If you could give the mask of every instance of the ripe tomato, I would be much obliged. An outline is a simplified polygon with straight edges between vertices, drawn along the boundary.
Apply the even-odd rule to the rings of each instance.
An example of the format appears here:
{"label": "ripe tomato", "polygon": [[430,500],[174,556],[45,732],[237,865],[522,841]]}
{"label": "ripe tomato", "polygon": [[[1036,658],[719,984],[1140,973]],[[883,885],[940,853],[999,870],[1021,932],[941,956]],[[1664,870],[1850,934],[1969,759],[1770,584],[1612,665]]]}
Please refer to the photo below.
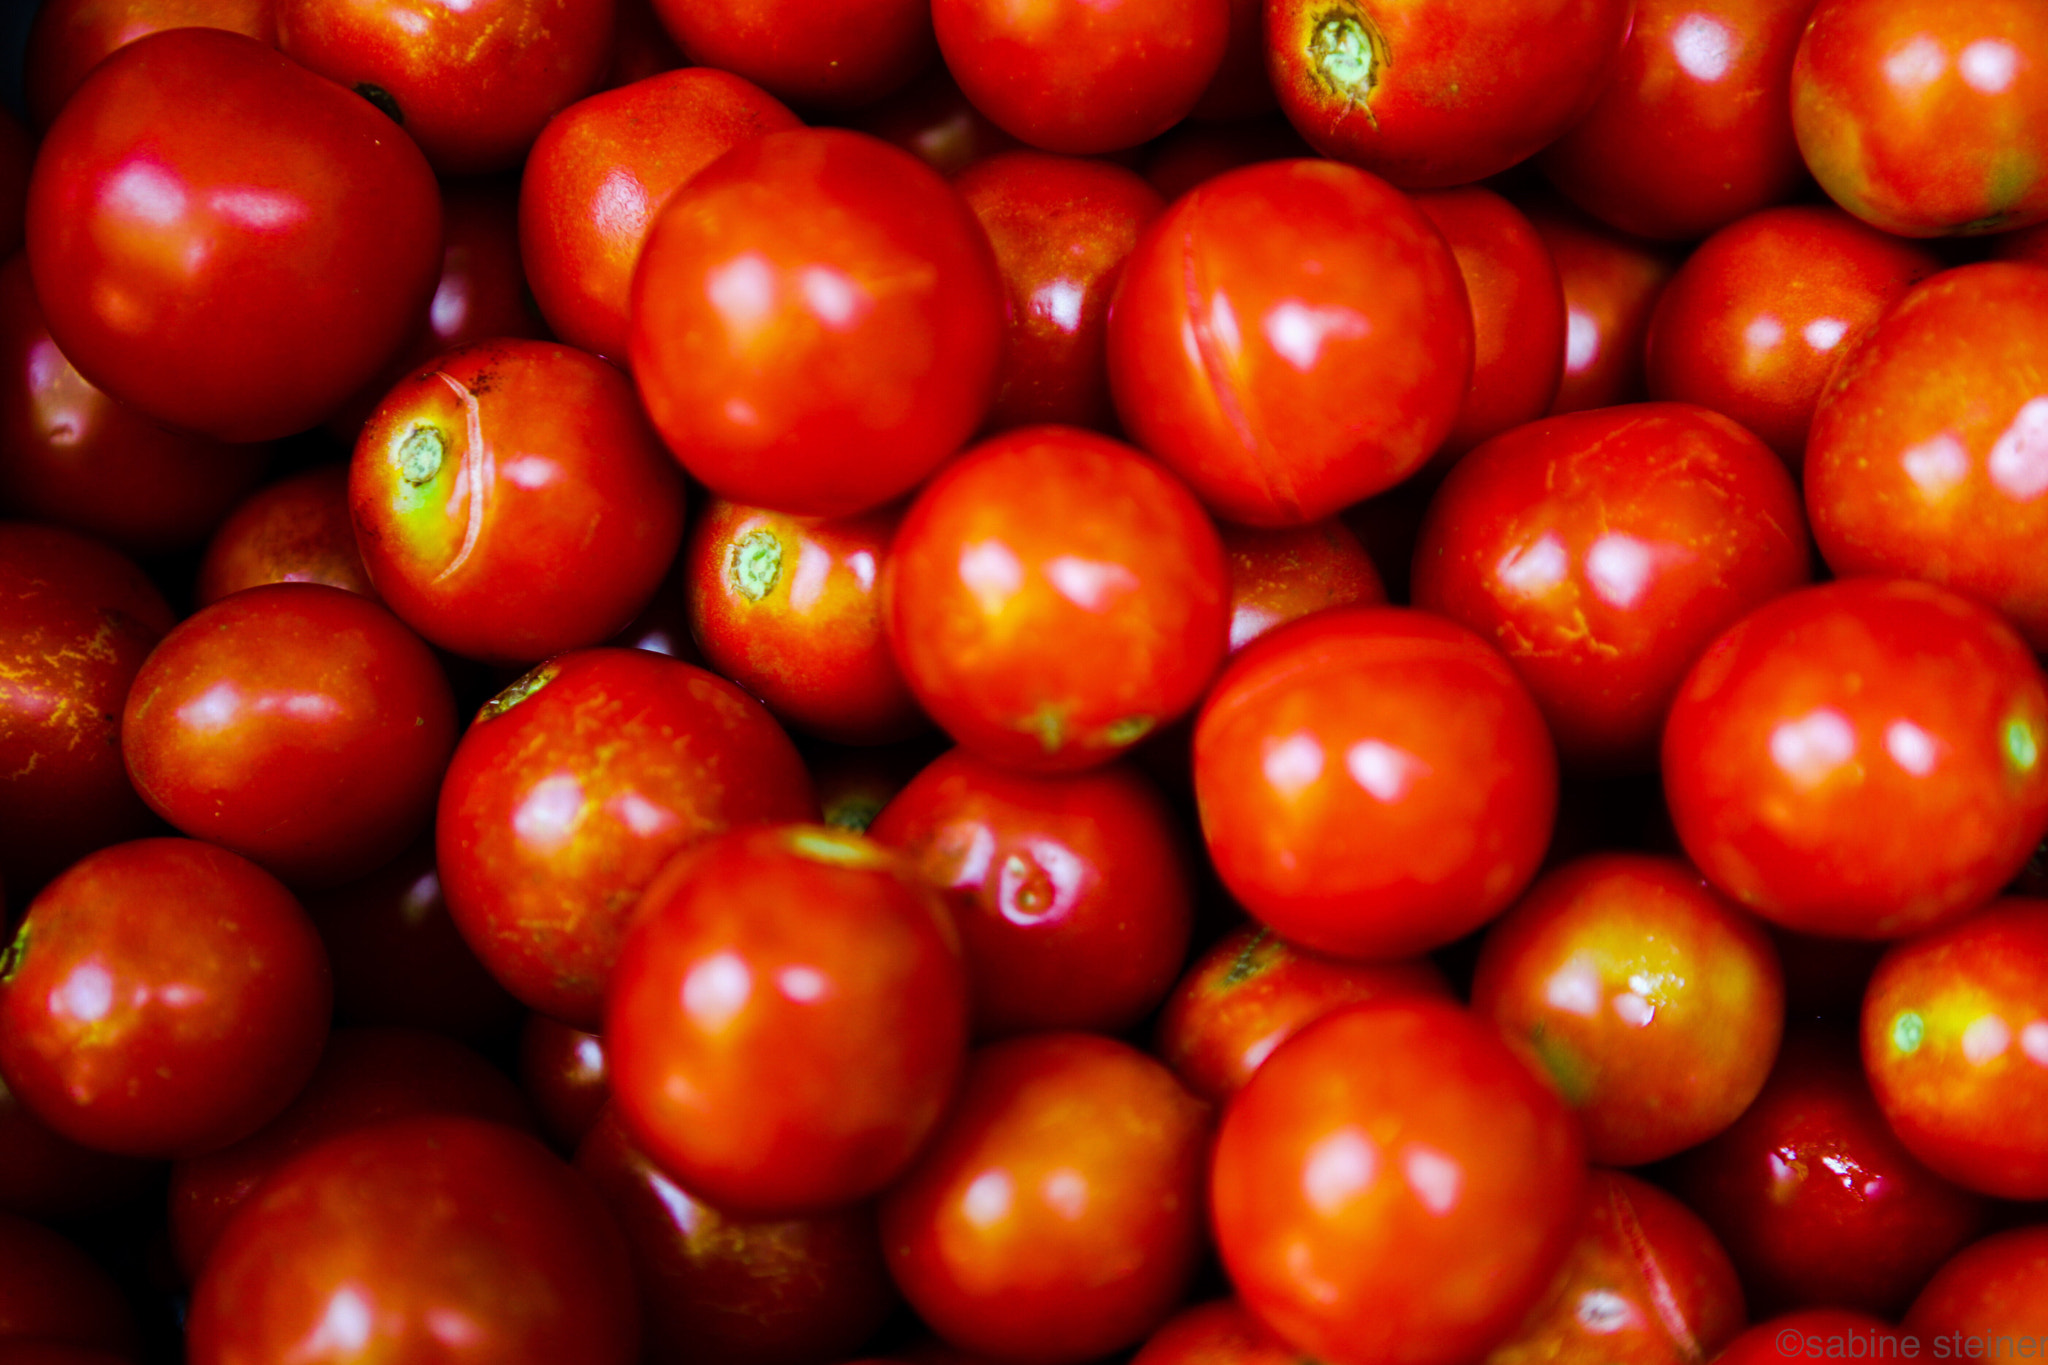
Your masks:
{"label": "ripe tomato", "polygon": [[235,441],[272,439],[311,426],[366,381],[405,338],[432,295],[441,260],[441,199],[431,171],[415,145],[369,103],[248,37],[215,29],[176,29],[132,42],[100,65],[73,96],[43,142],[29,190],[29,263],[51,335],[87,380],[156,421]]}

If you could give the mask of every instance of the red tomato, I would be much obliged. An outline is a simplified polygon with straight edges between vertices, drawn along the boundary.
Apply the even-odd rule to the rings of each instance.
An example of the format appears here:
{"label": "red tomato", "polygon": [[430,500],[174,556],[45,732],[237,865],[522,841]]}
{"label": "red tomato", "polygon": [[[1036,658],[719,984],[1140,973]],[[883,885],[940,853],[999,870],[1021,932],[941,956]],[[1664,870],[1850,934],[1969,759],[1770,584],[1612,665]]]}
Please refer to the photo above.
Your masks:
{"label": "red tomato", "polygon": [[430,650],[388,611],[360,595],[316,583],[282,583],[246,590],[207,607],[165,637],[135,678],[123,714],[122,748],[130,777],[150,807],[186,833],[230,847],[298,885],[330,885],[369,873],[397,855],[426,828],[455,739],[454,703],[446,677]]}
{"label": "red tomato", "polygon": [[858,108],[897,91],[926,67],[934,56],[930,9],[925,0],[654,0],[654,10],[690,62],[736,74],[795,104],[838,110]]}
{"label": "red tomato", "polygon": [[939,896],[907,860],[858,835],[818,826],[788,824],[735,831],[678,855],[643,893],[608,996],[605,1031],[614,1098],[627,1129],[659,1165],[700,1198],[730,1212],[779,1216],[820,1211],[874,1195],[901,1175],[945,1112],[966,1053],[967,979],[956,932]]}
{"label": "red tomato", "polygon": [[89,1146],[133,1155],[188,1156],[219,1149],[254,1132],[285,1107],[312,1073],[327,1035],[332,990],[324,950],[299,904],[278,880],[240,856],[209,844],[179,839],[147,839],[103,849],[69,868],[32,903],[0,972],[0,1066],[9,1087],[51,1128]]}
{"label": "red tomato", "polygon": [[1456,260],[1441,234],[1407,197],[1373,175],[1331,162],[1293,160],[1250,166],[1218,176],[1182,197],[1147,229],[1126,264],[1110,310],[1109,375],[1118,412],[1135,441],[1184,478],[1211,509],[1226,519],[1267,526],[1316,521],[1419,470],[1450,431],[1471,380],[1472,319]]}
{"label": "red tomato", "polygon": [[39,7],[28,34],[24,65],[24,98],[34,125],[46,130],[72,91],[99,62],[122,46],[162,29],[198,26],[234,31],[275,46],[275,0],[48,0]]}
{"label": "red tomato", "polygon": [[1408,189],[1462,185],[1503,171],[1546,145],[1581,117],[1608,82],[1631,26],[1631,0],[1337,0],[1267,0],[1264,17],[1269,70],[1282,110],[1321,153],[1366,168]]}
{"label": "red tomato", "polygon": [[988,411],[1002,353],[1003,307],[1000,277],[986,235],[958,195],[924,163],[878,139],[840,129],[797,129],[767,134],[735,148],[698,174],[662,208],[642,250],[632,289],[630,357],[643,402],[669,448],[694,476],[731,500],[807,515],[840,515],[876,507],[911,490],[972,434]]}
{"label": "red tomato", "polygon": [[1237,1292],[1256,1315],[1306,1356],[1338,1365],[1447,1365],[1474,1359],[1515,1331],[1565,1261],[1584,1210],[1585,1156],[1578,1127],[1559,1099],[1488,1025],[1452,1003],[1410,997],[1352,1005],[1325,1016],[1284,1043],[1230,1104],[1215,1144],[1210,1190],[1217,1247]]}
{"label": "red tomato", "polygon": [[366,569],[382,600],[425,638],[455,653],[495,663],[524,666],[566,650],[598,644],[626,625],[652,598],[682,540],[684,482],[650,429],[625,377],[594,356],[552,343],[501,338],[449,352],[393,388],[363,427],[350,468],[350,510]]}
{"label": "red tomato", "polygon": [[179,29],[137,40],[97,67],[44,139],[29,192],[29,262],[52,337],[88,381],[157,421],[238,442],[268,439],[310,427],[364,383],[400,344],[431,297],[441,261],[439,188],[418,148],[369,103],[249,38],[219,30]]}
{"label": "red tomato", "polygon": [[1003,0],[932,0],[931,15],[939,46],[947,67],[976,108],[1026,144],[1050,152],[1085,155],[1137,146],[1179,122],[1200,99],[1223,60],[1231,23],[1229,0],[1158,0],[1142,5],[1085,3],[1068,0],[1022,6]]}
{"label": "red tomato", "polygon": [[317,582],[374,598],[376,594],[362,560],[348,506],[348,467],[342,463],[321,466],[273,483],[244,499],[218,526],[201,561],[194,591],[195,605],[203,607],[242,589],[280,582]]}
{"label": "red tomato", "polygon": [[612,55],[614,0],[479,0],[423,5],[396,0],[274,0],[278,49],[303,66],[364,96],[403,126],[436,170],[446,175],[478,174],[515,168],[552,115],[595,89]]}
{"label": "red tomato", "polygon": [[1938,1271],[1911,1306],[1903,1322],[1907,1330],[1924,1339],[1947,1340],[1952,1358],[1996,1358],[2000,1339],[2038,1341],[2043,1325],[2040,1307],[2048,1293],[2048,1228],[2038,1225],[1999,1232],[1961,1250]]}

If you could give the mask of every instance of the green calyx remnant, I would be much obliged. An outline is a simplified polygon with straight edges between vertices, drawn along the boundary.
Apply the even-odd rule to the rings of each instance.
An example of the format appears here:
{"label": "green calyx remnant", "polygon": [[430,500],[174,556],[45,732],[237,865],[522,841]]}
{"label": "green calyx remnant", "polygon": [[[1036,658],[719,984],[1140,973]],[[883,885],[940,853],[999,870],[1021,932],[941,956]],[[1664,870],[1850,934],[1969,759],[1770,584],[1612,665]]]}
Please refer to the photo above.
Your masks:
{"label": "green calyx remnant", "polygon": [[11,981],[25,958],[30,943],[30,924],[24,921],[14,938],[0,955],[0,982]]}
{"label": "green calyx remnant", "polygon": [[1225,986],[1237,985],[1259,973],[1264,967],[1266,958],[1270,955],[1269,931],[1261,925],[1236,956],[1222,978],[1221,984]]}
{"label": "green calyx remnant", "polygon": [[1118,720],[1107,726],[1103,732],[1104,738],[1109,744],[1120,746],[1134,743],[1150,732],[1154,726],[1154,719],[1144,716],[1134,716]]}
{"label": "green calyx remnant", "polygon": [[1368,100],[1383,80],[1386,68],[1392,64],[1391,50],[1383,33],[1365,10],[1347,4],[1325,12],[1312,26],[1308,47],[1311,73],[1326,90],[1363,109],[1370,124],[1378,127]]}
{"label": "green calyx remnant", "polygon": [[865,833],[882,809],[882,802],[871,796],[849,796],[830,803],[823,812],[826,825],[856,833]]}
{"label": "green calyx remnant", "polygon": [[728,577],[735,590],[750,601],[759,601],[771,591],[779,579],[784,550],[779,538],[770,530],[756,529],[735,543],[728,554]]}
{"label": "green calyx remnant", "polygon": [[360,82],[352,87],[355,92],[376,107],[395,123],[402,127],[405,121],[403,114],[396,100],[388,91],[377,85],[367,82]]}
{"label": "green calyx remnant", "polygon": [[413,426],[398,447],[397,456],[401,477],[412,487],[423,487],[433,482],[439,473],[446,454],[446,440],[439,428],[423,423]]}
{"label": "green calyx remnant", "polygon": [[509,685],[480,708],[477,717],[478,723],[496,718],[533,695],[550,683],[559,671],[558,666],[551,663],[538,666]]}
{"label": "green calyx remnant", "polygon": [[1904,1011],[1895,1018],[1891,1032],[1891,1039],[1896,1049],[1903,1054],[1911,1055],[1919,1049],[1925,1037],[1925,1022],[1917,1012]]}
{"label": "green calyx remnant", "polygon": [[2039,749],[2033,726],[2023,718],[2013,717],[2006,722],[2003,736],[2005,749],[2013,765],[2023,772],[2031,771],[2039,757]]}

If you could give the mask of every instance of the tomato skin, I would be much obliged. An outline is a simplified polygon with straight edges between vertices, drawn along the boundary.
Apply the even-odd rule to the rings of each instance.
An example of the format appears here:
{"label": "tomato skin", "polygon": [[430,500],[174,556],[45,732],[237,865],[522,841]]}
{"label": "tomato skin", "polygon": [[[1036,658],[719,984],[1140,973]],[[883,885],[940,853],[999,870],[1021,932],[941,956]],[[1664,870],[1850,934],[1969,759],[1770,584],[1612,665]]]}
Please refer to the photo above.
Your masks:
{"label": "tomato skin", "polygon": [[[2048,826],[2048,681],[2016,632],[1989,610],[1938,587],[1906,580],[1846,579],[1789,592],[1744,616],[1703,653],[1676,694],[1663,737],[1663,781],[1674,825],[1689,857],[1717,887],[1766,919],[1797,931],[1852,938],[1895,938],[1956,919],[1989,901],[2023,865]],[[1945,838],[1929,845],[1924,834],[1936,828]]]}
{"label": "tomato skin", "polygon": [[1000,0],[933,0],[931,13],[938,44],[947,66],[973,104],[1006,131],[1042,151],[1075,155],[1099,154],[1139,145],[1178,123],[1201,97],[1224,58],[1231,21],[1229,0],[1159,0],[1143,6],[1080,4],[1013,5]]}
{"label": "tomato skin", "polygon": [[1692,402],[1729,416],[1767,442],[1794,471],[1801,470],[1814,412],[1834,372],[1864,336],[1913,284],[1941,269],[1940,259],[1925,248],[1878,231],[1831,206],[1796,205],[1763,210],[1726,226],[1692,252],[1658,297],[1645,342],[1646,383],[1653,399]]}
{"label": "tomato skin", "polygon": [[696,67],[661,74],[580,100],[550,120],[533,144],[522,171],[519,198],[519,240],[527,279],[547,323],[561,340],[624,366],[627,360],[630,332],[628,310],[633,272],[654,216],[673,192],[723,152],[754,135],[801,126],[796,116],[755,84],[723,70]]}
{"label": "tomato skin", "polygon": [[1783,465],[1758,439],[1721,415],[1682,404],[1635,404],[1552,417],[1500,434],[1458,461],[1432,500],[1417,541],[1410,589],[1415,605],[1458,621],[1499,647],[1535,696],[1568,767],[1586,770],[1650,770],[1665,715],[1689,667],[1715,637],[1748,611],[1807,581],[1809,555],[1799,494]]}
{"label": "tomato skin", "polygon": [[1950,1254],[1974,1238],[1987,1222],[1988,1201],[1937,1176],[1909,1153],[1887,1125],[1862,1071],[1853,1037],[1809,1026],[1788,1030],[1777,1064],[1755,1102],[1730,1128],[1673,1163],[1674,1188],[1713,1228],[1741,1275],[1754,1312],[1763,1313],[1815,1304],[1836,1304],[1866,1312],[1893,1316]]}
{"label": "tomato skin", "polygon": [[1897,574],[1936,583],[1996,608],[2037,650],[2048,648],[2048,568],[2038,550],[2048,531],[2048,388],[2041,375],[2048,362],[2048,267],[1988,261],[1942,272],[1915,284],[1843,357],[1819,398],[1808,440],[1806,498],[1820,552],[1837,575]]}
{"label": "tomato skin", "polygon": [[1535,703],[1501,656],[1463,626],[1401,607],[1331,609],[1276,630],[1242,651],[1212,687],[1195,724],[1195,792],[1209,854],[1226,886],[1253,915],[1296,944],[1334,956],[1368,961],[1409,956],[1459,937],[1506,908],[1533,876],[1549,838],[1557,803],[1555,749]]}
{"label": "tomato skin", "polygon": [[23,69],[23,96],[35,128],[46,131],[73,90],[107,55],[141,37],[166,28],[200,26],[237,32],[275,47],[275,0],[48,0],[38,9],[29,31]]}
{"label": "tomato skin", "polygon": [[194,591],[195,606],[205,607],[234,592],[274,582],[312,582],[340,588],[374,599],[376,594],[362,560],[348,506],[348,467],[342,464],[323,465],[265,486],[240,502],[218,526],[202,558]]}
{"label": "tomato skin", "polygon": [[[1196,703],[1227,648],[1228,569],[1215,526],[1189,491],[1169,472],[1123,443],[1071,427],[1032,426],[1001,434],[964,452],[926,485],[905,514],[892,546],[885,611],[891,643],[908,685],[926,712],[962,746],[993,762],[1033,772],[1071,772],[1106,763]],[[1062,642],[1056,655],[1043,648],[1048,639]]]}
{"label": "tomato skin", "polygon": [[221,30],[179,29],[150,35],[119,50],[81,85],[45,138],[30,186],[28,245],[31,271],[53,338],[88,381],[156,421],[232,441],[261,441],[302,430],[347,398],[399,346],[431,296],[440,266],[441,213],[438,186],[418,149],[366,100],[311,73],[253,39]]}
{"label": "tomato skin", "polygon": [[1625,236],[1558,201],[1533,201],[1520,206],[1552,255],[1566,305],[1566,345],[1564,371],[1549,409],[1552,415],[1637,401],[1644,395],[1643,343],[1659,294],[1678,265],[1675,251]]}
{"label": "tomato skin", "polygon": [[39,1121],[0,1079],[0,1209],[49,1223],[105,1212],[141,1198],[153,1187],[160,1168],[155,1163],[89,1148],[62,1136]]}
{"label": "tomato skin", "polygon": [[38,1223],[10,1214],[0,1214],[0,1344],[25,1338],[107,1349],[125,1360],[133,1358],[141,1345],[133,1313],[117,1285],[100,1265],[66,1237]]}
{"label": "tomato skin", "polygon": [[384,603],[426,639],[457,654],[499,664],[527,665],[566,650],[598,644],[625,626],[651,599],[682,541],[684,482],[647,425],[625,376],[592,355],[553,343],[499,338],[448,352],[392,389],[362,429],[350,467],[350,510],[366,570]]}
{"label": "tomato skin", "polygon": [[921,0],[654,0],[655,13],[691,63],[732,72],[795,104],[831,110],[851,110],[889,96],[930,65],[934,52],[929,6]]}
{"label": "tomato skin", "polygon": [[281,583],[248,590],[207,607],[166,636],[137,675],[123,713],[122,751],[135,787],[152,808],[183,831],[230,847],[297,885],[330,885],[367,873],[393,858],[426,827],[455,738],[454,697],[433,652],[384,608],[356,594],[319,584]]}
{"label": "tomato skin", "polygon": [[1736,1121],[1762,1088],[1776,1054],[1785,1016],[1783,979],[1775,951],[1761,925],[1717,893],[1679,859],[1604,852],[1572,860],[1548,873],[1485,934],[1473,980],[1471,1006],[1537,1055],[1585,1126],[1591,1159],[1606,1165],[1635,1166],[1663,1159],[1715,1136]]}
{"label": "tomato skin", "polygon": [[679,848],[734,824],[814,818],[809,777],[793,745],[757,701],[703,669],[643,650],[595,649],[567,653],[537,668],[489,703],[461,739],[442,784],[436,831],[438,864],[449,911],[484,965],[522,1002],[582,1028],[595,1028],[603,1017],[605,991],[637,896]]}
{"label": "tomato skin", "polygon": [[1152,221],[1128,259],[1111,305],[1108,340],[1111,388],[1118,413],[1135,442],[1179,474],[1217,516],[1257,526],[1297,524],[1325,517],[1417,471],[1450,431],[1471,379],[1472,317],[1456,261],[1442,235],[1405,195],[1371,174],[1332,162],[1293,160],[1247,166],[1205,181]]}
{"label": "tomato skin", "polygon": [[595,89],[612,56],[614,0],[468,0],[461,4],[416,5],[397,0],[275,0],[278,50],[307,68],[347,88],[376,87],[401,115],[399,121],[437,172],[446,175],[483,174],[515,168],[552,115]]}
{"label": "tomato skin", "polygon": [[1559,1099],[1487,1024],[1449,1001],[1385,998],[1329,1013],[1282,1045],[1230,1103],[1215,1144],[1210,1186],[1215,1239],[1227,1272],[1249,1309],[1302,1353],[1338,1365],[1443,1365],[1475,1358],[1510,1334],[1547,1288],[1571,1247],[1584,1207],[1585,1155],[1579,1128]]}
{"label": "tomato skin", "polygon": [[1785,97],[1794,57],[1812,0],[1638,0],[1630,34],[1613,77],[1589,112],[1538,156],[1549,181],[1580,207],[1621,231],[1656,240],[1693,241],[1749,213],[1794,197],[1807,182]]}
{"label": "tomato skin", "polygon": [[121,762],[119,717],[135,676],[176,618],[161,594],[134,562],[92,539],[53,527],[0,522],[0,775],[0,868],[16,896],[27,895],[76,859],[97,848],[150,833],[158,827],[136,793]]}
{"label": "tomato skin", "polygon": [[2041,988],[2048,960],[2048,901],[2005,898],[1963,921],[1897,945],[1880,961],[1863,998],[1861,1033],[1865,1070],[1888,1125],[1913,1154],[1942,1176],[1967,1188],[2009,1199],[2038,1199],[2048,1194],[2048,1080],[2039,1057],[2048,1054],[2048,992]]}
{"label": "tomato skin", "polygon": [[972,1056],[957,1102],[910,1172],[884,1195],[881,1206],[882,1241],[894,1279],[918,1314],[952,1347],[1007,1365],[1077,1365],[1135,1343],[1168,1315],[1187,1289],[1201,1249],[1202,1171],[1211,1126],[1207,1107],[1183,1089],[1164,1066],[1127,1045],[1093,1033],[1037,1033],[987,1046]]}
{"label": "tomato skin", "polygon": [[628,1365],[638,1359],[639,1326],[629,1258],[622,1236],[589,1184],[530,1136],[478,1118],[432,1115],[390,1120],[319,1143],[276,1172],[226,1230],[194,1293],[187,1334],[191,1365],[229,1365],[297,1356],[313,1365],[342,1365],[367,1358],[452,1365]]}
{"label": "tomato skin", "polygon": [[1800,151],[1824,190],[1841,206],[1876,227],[1908,238],[1998,232],[2048,219],[2048,14],[2030,0],[1819,0],[1801,37],[1791,74],[1791,112]]}
{"label": "tomato skin", "polygon": [[697,479],[731,500],[804,515],[843,515],[876,507],[911,490],[963,443],[981,422],[992,397],[1002,350],[1003,294],[993,252],[975,217],[944,179],[910,154],[863,133],[824,128],[775,131],[735,147],[691,179],[656,216],[633,276],[629,354],[645,407],[672,453]]}
{"label": "tomato skin", "polygon": [[1115,765],[1081,774],[1045,776],[1016,774],[958,748],[936,758],[887,803],[868,831],[877,842],[905,852],[946,896],[967,957],[975,1031],[982,1038],[1053,1029],[1123,1030],[1139,1022],[1157,1005],[1185,957],[1192,919],[1192,896],[1175,819],[1155,788],[1130,767]]}
{"label": "tomato skin", "polygon": [[1634,6],[1629,0],[1346,0],[1331,5],[1305,0],[1269,0],[1264,15],[1268,70],[1282,111],[1320,153],[1376,173],[1407,189],[1450,187],[1484,179],[1535,153],[1576,122],[1610,79],[1628,33]]}
{"label": "tomato skin", "polygon": [[1660,1188],[1626,1174],[1596,1169],[1590,1173],[1578,1237],[1550,1290],[1515,1337],[1486,1356],[1484,1365],[1536,1365],[1540,1362],[1600,1362],[1604,1365],[1679,1365],[1703,1358],[1711,1359],[1743,1327],[1746,1316],[1741,1288],[1727,1255],[1706,1225],[1677,1199]]}
{"label": "tomato skin", "polygon": [[332,991],[324,949],[300,906],[282,884],[248,860],[215,846],[185,839],[144,839],[102,850],[71,866],[31,904],[0,982],[0,1065],[12,1090],[51,1128],[88,1146],[131,1155],[177,1157],[215,1150],[248,1135],[284,1108],[312,1073],[327,1035]]}
{"label": "tomato skin", "polygon": [[1995,1341],[2002,1337],[2032,1337],[2041,1330],[2040,1306],[2048,1285],[2048,1230],[2036,1225],[1997,1232],[1957,1252],[1926,1285],[1904,1317],[1904,1328],[1923,1339],[1958,1334]]}
{"label": "tomato skin", "polygon": [[967,980],[957,935],[937,893],[906,859],[860,836],[811,824],[738,829],[680,854],[647,886],[623,947],[607,1004],[604,1030],[615,1104],[628,1131],[654,1161],[698,1197],[726,1211],[764,1218],[812,1213],[872,1196],[902,1175],[948,1107],[967,1050]]}
{"label": "tomato skin", "polygon": [[1339,520],[1332,518],[1295,527],[1253,528],[1225,522],[1218,527],[1230,565],[1231,585],[1230,649],[1233,654],[1272,628],[1329,607],[1385,604],[1388,596],[1373,563],[1356,535]]}
{"label": "tomato skin", "polygon": [[1717,1365],[1792,1365],[1831,1354],[1843,1358],[1910,1358],[1906,1338],[1892,1325],[1868,1314],[1844,1309],[1823,1307],[1806,1309],[1759,1321],[1738,1335],[1715,1360]]}
{"label": "tomato skin", "polygon": [[235,445],[164,429],[115,402],[80,376],[49,336],[34,298],[25,256],[17,254],[0,267],[0,505],[13,514],[66,526],[106,540],[129,553],[142,554],[188,547],[202,540],[261,475],[270,451],[264,445]]}
{"label": "tomato skin", "polygon": [[602,1036],[569,1026],[538,1012],[531,1012],[520,1032],[517,1065],[519,1081],[540,1120],[542,1134],[559,1152],[574,1154],[610,1101],[609,1067]]}
{"label": "tomato skin", "polygon": [[849,745],[886,743],[930,729],[894,661],[884,627],[881,583],[900,507],[835,518],[803,518],[715,499],[696,521],[678,563],[686,582],[689,629],[709,666],[764,700],[774,714],[797,730]]}

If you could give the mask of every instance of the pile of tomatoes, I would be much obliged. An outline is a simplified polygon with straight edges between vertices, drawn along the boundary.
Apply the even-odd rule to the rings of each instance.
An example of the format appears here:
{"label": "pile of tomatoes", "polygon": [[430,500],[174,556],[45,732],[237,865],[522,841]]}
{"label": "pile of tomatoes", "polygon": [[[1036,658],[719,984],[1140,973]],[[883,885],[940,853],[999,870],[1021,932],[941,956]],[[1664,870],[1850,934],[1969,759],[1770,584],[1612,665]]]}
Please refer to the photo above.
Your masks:
{"label": "pile of tomatoes", "polygon": [[27,41],[26,121],[0,127],[0,746],[0,1365],[488,1362],[492,1365],[1065,1365],[1669,1363],[2048,1356],[2048,514],[2048,5],[2035,0],[490,0],[45,0]]}

